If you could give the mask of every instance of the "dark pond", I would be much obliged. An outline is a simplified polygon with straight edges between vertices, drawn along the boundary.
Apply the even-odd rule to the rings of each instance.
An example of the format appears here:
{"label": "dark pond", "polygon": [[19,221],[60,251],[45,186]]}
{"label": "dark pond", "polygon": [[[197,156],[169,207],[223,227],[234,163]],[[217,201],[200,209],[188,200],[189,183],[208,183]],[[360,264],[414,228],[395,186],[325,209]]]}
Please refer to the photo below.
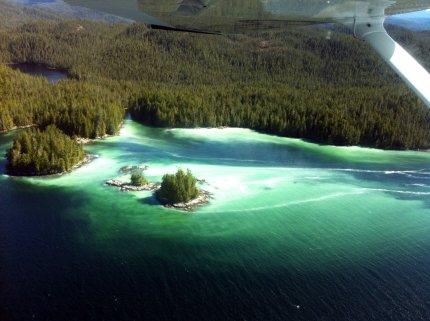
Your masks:
{"label": "dark pond", "polygon": [[46,78],[47,78],[48,82],[51,83],[55,83],[60,80],[66,78],[67,78],[67,72],[61,70],[50,68],[44,65],[36,64],[14,64],[10,66],[14,69],[33,76],[42,76]]}

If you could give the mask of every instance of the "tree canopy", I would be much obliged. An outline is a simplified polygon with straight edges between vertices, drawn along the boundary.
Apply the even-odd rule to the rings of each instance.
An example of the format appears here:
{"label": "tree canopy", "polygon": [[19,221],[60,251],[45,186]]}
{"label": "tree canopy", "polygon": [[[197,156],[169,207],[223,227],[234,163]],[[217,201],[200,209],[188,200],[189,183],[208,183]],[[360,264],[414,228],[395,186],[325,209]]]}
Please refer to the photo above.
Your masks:
{"label": "tree canopy", "polygon": [[161,187],[157,192],[157,198],[162,202],[168,204],[174,204],[178,203],[187,202],[199,196],[199,192],[196,186],[196,178],[192,174],[190,170],[185,173],[181,168],[174,174],[165,174],[162,179]]}
{"label": "tree canopy", "polygon": [[[53,123],[67,134],[93,138],[116,132],[127,109],[135,120],[154,126],[173,127],[218,126],[245,127],[276,135],[305,138],[324,143],[343,145],[358,145],[385,148],[430,148],[430,112],[402,82],[394,72],[364,44],[346,33],[342,28],[335,28],[330,39],[326,39],[327,28],[311,28],[272,32],[262,32],[252,35],[217,36],[177,33],[153,30],[141,24],[107,24],[82,21],[42,21],[30,22],[13,28],[0,26],[0,60],[7,63],[38,63],[67,70],[70,78],[51,86],[43,79],[28,76],[0,65],[0,131],[23,125],[37,124],[43,127]],[[430,67],[430,32],[414,33],[413,37],[403,28],[391,28],[395,37],[408,46],[413,41],[416,45],[414,52],[426,67]]]}
{"label": "tree canopy", "polygon": [[85,158],[85,154],[81,145],[66,135],[52,124],[43,131],[34,128],[22,131],[14,139],[12,147],[8,150],[7,155],[8,162],[7,166],[7,170],[10,174],[17,175],[47,175],[59,173],[69,170]]}
{"label": "tree canopy", "polygon": [[131,184],[134,186],[141,186],[147,184],[147,181],[145,177],[142,173],[138,172],[133,172],[131,175]]}

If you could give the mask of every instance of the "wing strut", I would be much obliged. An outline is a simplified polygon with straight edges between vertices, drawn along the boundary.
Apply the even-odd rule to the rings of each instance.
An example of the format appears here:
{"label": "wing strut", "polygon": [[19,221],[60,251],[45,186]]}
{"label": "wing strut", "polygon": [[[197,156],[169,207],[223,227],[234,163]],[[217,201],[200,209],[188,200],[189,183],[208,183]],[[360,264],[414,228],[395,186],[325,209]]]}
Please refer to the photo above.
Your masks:
{"label": "wing strut", "polygon": [[383,25],[385,17],[361,17],[355,19],[352,28],[355,35],[365,41],[388,63],[415,92],[424,102],[430,109],[430,74],[404,49],[388,35]]}

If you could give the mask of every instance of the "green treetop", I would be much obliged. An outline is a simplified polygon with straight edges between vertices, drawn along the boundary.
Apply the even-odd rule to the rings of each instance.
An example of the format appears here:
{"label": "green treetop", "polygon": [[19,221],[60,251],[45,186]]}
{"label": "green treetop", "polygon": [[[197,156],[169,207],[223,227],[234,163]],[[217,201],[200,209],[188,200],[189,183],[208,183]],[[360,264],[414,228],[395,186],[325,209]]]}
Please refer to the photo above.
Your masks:
{"label": "green treetop", "polygon": [[135,172],[131,174],[131,184],[134,186],[141,186],[147,184],[147,180],[146,179],[142,173]]}
{"label": "green treetop", "polygon": [[8,163],[7,168],[8,172],[13,175],[46,175],[60,173],[69,170],[85,158],[85,154],[82,146],[61,131],[53,125],[49,125],[44,132],[34,128],[21,132],[14,140],[13,144],[7,154]]}
{"label": "green treetop", "polygon": [[180,168],[175,174],[165,174],[162,179],[162,183],[157,195],[160,201],[169,204],[174,204],[183,202],[187,202],[199,196],[199,192],[196,186],[196,179],[188,169],[186,173]]}

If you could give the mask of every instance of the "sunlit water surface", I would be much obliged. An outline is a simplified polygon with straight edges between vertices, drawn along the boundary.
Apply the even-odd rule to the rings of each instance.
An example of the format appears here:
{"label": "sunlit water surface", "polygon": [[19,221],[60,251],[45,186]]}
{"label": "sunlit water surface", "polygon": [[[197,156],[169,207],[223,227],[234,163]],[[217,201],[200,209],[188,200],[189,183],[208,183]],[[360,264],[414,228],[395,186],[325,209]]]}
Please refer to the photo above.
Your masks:
{"label": "sunlit water surface", "polygon": [[[67,175],[47,178],[16,178],[0,175],[0,320],[342,320],[430,320],[430,153],[384,151],[354,147],[322,146],[297,140],[264,135],[243,129],[153,129],[128,120],[118,136],[85,147],[88,152],[100,155],[93,162]],[[118,170],[125,165],[149,165],[145,173],[149,180],[160,180],[164,173],[188,168],[198,177],[207,180],[201,187],[213,193],[212,202],[190,214],[160,207],[150,192],[125,193],[104,184],[107,179],[122,176]],[[4,174],[5,160],[3,156],[13,134],[0,135],[0,171]]]}

